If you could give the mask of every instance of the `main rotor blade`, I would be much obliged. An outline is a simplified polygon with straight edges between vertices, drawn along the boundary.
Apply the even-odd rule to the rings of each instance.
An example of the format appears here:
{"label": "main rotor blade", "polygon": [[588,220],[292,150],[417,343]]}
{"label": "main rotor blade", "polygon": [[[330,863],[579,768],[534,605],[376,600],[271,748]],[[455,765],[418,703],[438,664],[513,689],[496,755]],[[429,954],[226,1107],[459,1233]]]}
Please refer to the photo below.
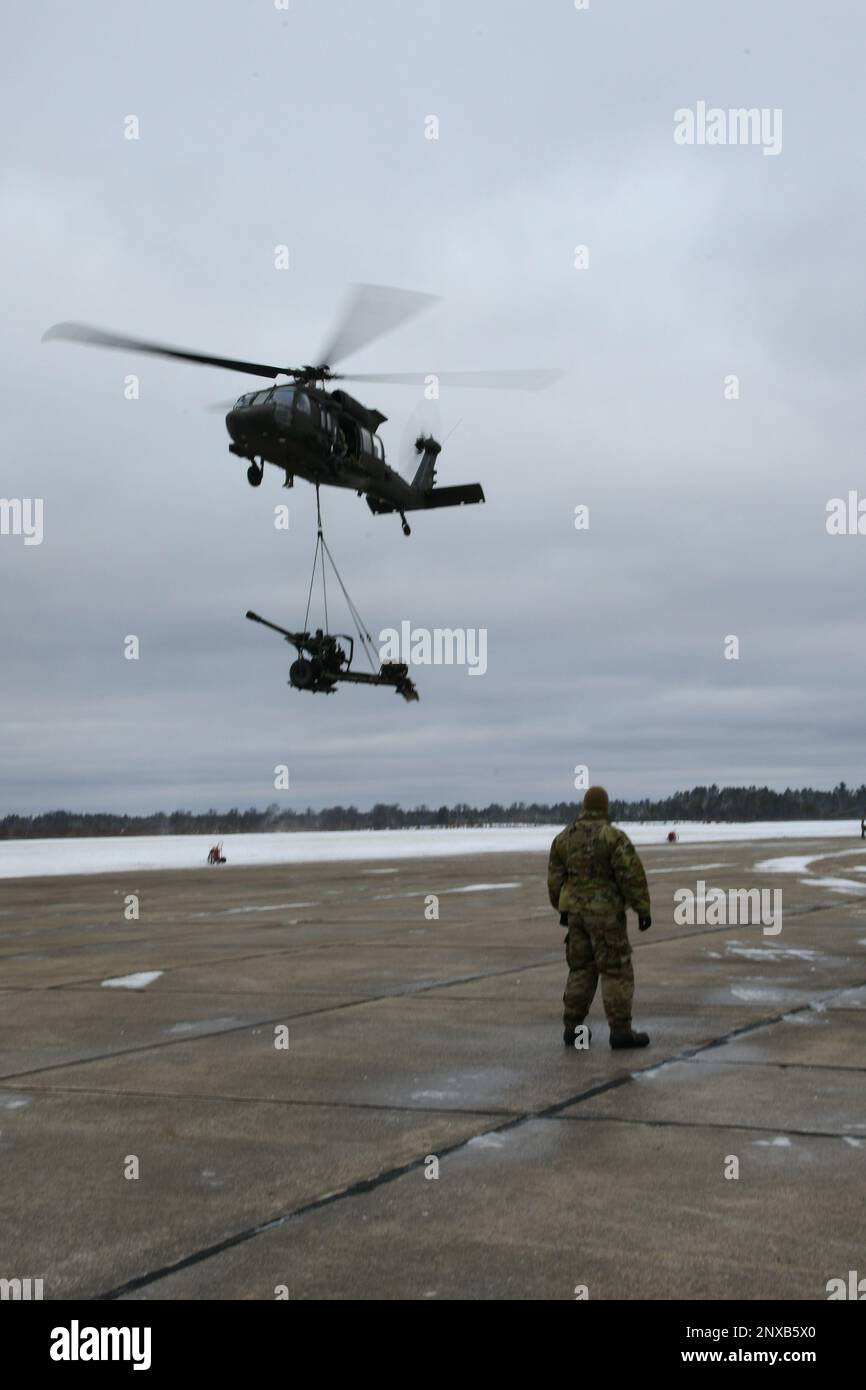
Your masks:
{"label": "main rotor blade", "polygon": [[292,375],[291,369],[202,354],[134,338],[127,337],[75,322],[65,322],[54,325],[43,334],[42,342],[59,339],[108,348],[138,352],[241,372],[253,375],[275,378],[279,375]]}
{"label": "main rotor blade", "polygon": [[355,286],[344,308],[342,316],[332,332],[330,340],[316,360],[322,364],[333,365],[396,327],[406,320],[430,307],[439,300],[438,296],[378,285],[360,284]]}
{"label": "main rotor blade", "polygon": [[361,382],[400,385],[425,386],[432,376],[443,386],[534,391],[544,389],[563,376],[565,372],[555,369],[536,369],[538,370],[468,371],[427,373],[423,372],[382,374],[340,374],[340,379]]}

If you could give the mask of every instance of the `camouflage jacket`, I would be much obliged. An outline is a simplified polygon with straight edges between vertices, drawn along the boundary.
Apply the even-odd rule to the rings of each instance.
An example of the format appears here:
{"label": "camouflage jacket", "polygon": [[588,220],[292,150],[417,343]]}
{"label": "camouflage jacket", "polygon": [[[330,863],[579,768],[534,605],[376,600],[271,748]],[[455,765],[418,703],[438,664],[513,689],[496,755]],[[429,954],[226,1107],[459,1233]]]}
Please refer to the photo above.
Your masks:
{"label": "camouflage jacket", "polygon": [[646,874],[637,852],[626,834],[611,824],[601,812],[584,812],[553,840],[548,867],[548,890],[552,906],[559,912],[622,913],[628,906],[640,915],[649,915],[651,910]]}

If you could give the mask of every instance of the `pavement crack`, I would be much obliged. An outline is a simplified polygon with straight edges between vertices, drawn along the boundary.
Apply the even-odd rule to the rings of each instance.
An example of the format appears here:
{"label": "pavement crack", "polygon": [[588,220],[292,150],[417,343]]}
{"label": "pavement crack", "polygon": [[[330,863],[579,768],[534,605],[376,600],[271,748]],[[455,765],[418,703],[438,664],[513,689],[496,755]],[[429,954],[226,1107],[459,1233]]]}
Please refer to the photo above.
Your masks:
{"label": "pavement crack", "polygon": [[549,1117],[560,1122],[580,1124],[605,1123],[651,1128],[670,1128],[692,1130],[710,1130],[728,1133],[738,1131],[753,1133],[792,1136],[802,1138],[847,1139],[853,1137],[849,1132],[795,1129],[785,1126],[773,1126],[745,1124],[740,1122],[692,1121],[668,1120],[606,1115],[561,1115]]}

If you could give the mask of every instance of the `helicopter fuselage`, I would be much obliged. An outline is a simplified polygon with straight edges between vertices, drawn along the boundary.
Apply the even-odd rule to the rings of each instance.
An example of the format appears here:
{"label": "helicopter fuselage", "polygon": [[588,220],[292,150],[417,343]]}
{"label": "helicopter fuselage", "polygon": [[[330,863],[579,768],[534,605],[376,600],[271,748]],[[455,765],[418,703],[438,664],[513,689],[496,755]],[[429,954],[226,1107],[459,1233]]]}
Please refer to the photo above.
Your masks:
{"label": "helicopter fuselage", "polygon": [[309,385],[283,384],[243,395],[226,415],[231,452],[249,461],[248,478],[255,487],[261,482],[262,468],[255,460],[270,463],[285,473],[287,486],[297,476],[315,485],[337,486],[366,494],[398,510],[411,507],[416,498],[416,490],[386,463],[384,445],[376,430],[387,417],[365,407],[341,390],[330,392]]}

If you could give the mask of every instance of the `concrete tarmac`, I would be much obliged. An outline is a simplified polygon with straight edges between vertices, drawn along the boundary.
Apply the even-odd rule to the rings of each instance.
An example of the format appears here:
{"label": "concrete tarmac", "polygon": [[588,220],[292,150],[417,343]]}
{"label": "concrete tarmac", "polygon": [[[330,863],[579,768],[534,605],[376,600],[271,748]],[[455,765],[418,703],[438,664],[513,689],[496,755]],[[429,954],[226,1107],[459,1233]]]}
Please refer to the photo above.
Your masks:
{"label": "concrete tarmac", "polygon": [[[653,895],[653,928],[642,935],[629,913],[636,979],[635,1023],[652,1034],[646,1051],[611,1052],[599,993],[586,1052],[562,1045],[563,933],[545,895],[545,857],[532,854],[165,872],[3,881],[0,893],[0,1278],[43,1278],[45,1298],[210,1299],[572,1299],[585,1290],[590,1299],[825,1299],[827,1280],[866,1270],[866,847],[850,840],[784,841],[755,844],[665,845],[642,850]],[[782,930],[766,933],[760,923],[674,924],[675,891],[707,887],[782,889]],[[766,860],[815,856],[807,865],[755,869]]]}

